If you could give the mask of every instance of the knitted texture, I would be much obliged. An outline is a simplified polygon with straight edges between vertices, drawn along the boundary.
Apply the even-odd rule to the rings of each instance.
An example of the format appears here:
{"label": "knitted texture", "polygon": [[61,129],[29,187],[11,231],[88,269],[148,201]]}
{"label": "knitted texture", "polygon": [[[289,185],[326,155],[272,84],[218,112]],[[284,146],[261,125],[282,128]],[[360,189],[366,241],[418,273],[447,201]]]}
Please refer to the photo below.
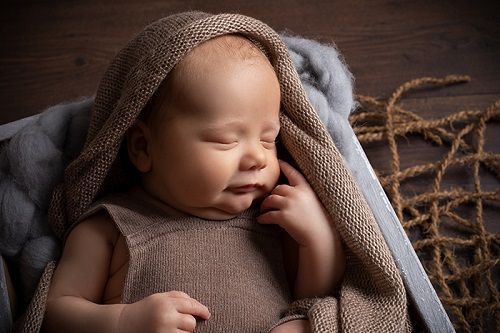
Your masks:
{"label": "knitted texture", "polygon": [[47,265],[41,278],[35,293],[29,305],[27,310],[21,319],[16,324],[12,332],[30,333],[33,332],[39,332],[43,321],[47,298],[51,280],[57,263],[53,261]]}
{"label": "knitted texture", "polygon": [[291,290],[288,285],[280,242],[280,228],[276,226],[266,226],[256,223],[256,218],[259,212],[257,207],[252,207],[235,218],[223,221],[207,220],[188,215],[171,216],[166,209],[162,209],[163,204],[140,190],[128,193],[109,196],[100,201],[88,214],[104,208],[111,217],[125,238],[129,254],[128,271],[122,294],[122,303],[133,303],[152,294],[174,290],[181,290],[208,307],[211,314],[210,320],[198,322],[195,332],[264,332],[277,322],[291,301]]}
{"label": "knitted texture", "polygon": [[[50,209],[50,222],[57,234],[63,239],[71,227],[96,199],[111,189],[126,188],[127,184],[123,166],[118,156],[122,140],[127,129],[132,125],[147,102],[167,74],[189,50],[202,42],[221,35],[235,33],[245,36],[263,50],[274,67],[281,89],[281,141],[313,188],[333,219],[345,243],[347,258],[347,267],[337,306],[332,310],[323,311],[321,316],[327,316],[343,330],[350,332],[404,332],[409,330],[407,318],[407,301],[402,281],[372,214],[357,186],[343,163],[341,156],[307,98],[285,46],[276,32],[262,22],[242,15],[230,14],[213,15],[199,12],[190,12],[167,17],[148,26],[119,53],[106,72],[97,92],[90,128],[83,151],[66,169],[63,181],[54,192]],[[329,328],[317,328],[316,332],[334,331]],[[327,309],[331,309],[331,304],[327,304]]]}

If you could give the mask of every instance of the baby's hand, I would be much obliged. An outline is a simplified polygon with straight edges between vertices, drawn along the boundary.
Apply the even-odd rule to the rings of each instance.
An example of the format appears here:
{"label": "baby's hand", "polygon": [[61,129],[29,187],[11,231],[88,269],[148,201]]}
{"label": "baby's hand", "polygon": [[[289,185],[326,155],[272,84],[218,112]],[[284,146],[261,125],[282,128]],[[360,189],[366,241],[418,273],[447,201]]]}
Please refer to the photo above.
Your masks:
{"label": "baby's hand", "polygon": [[278,326],[274,328],[269,332],[271,333],[310,333],[311,331],[310,325],[308,320],[292,320]]}
{"label": "baby's hand", "polygon": [[196,326],[196,322],[195,315],[205,320],[211,316],[206,306],[205,306],[181,291],[171,291],[169,292],[153,294],[137,302],[125,306],[120,315],[116,332],[164,332],[177,332],[182,331],[193,332]]}
{"label": "baby's hand", "polygon": [[275,224],[279,225],[286,230],[291,237],[300,245],[306,247],[319,241],[325,233],[330,233],[330,219],[319,199],[307,181],[300,172],[287,163],[280,160],[280,168],[288,180],[289,185],[283,184],[277,185],[268,197],[264,199],[261,205],[261,211],[265,212],[256,219],[260,224]]}

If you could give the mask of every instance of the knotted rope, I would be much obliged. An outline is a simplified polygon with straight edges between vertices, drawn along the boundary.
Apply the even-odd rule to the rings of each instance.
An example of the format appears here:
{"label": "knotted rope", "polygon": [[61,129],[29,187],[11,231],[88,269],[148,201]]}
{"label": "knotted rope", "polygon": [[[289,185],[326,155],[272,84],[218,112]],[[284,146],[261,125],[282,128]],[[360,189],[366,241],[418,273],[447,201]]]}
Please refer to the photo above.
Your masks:
{"label": "knotted rope", "polygon": [[[498,230],[500,194],[499,184],[500,176],[500,148],[493,152],[485,151],[485,133],[488,128],[495,128],[500,121],[500,99],[483,110],[463,110],[437,119],[426,119],[400,105],[403,95],[423,86],[439,87],[470,81],[468,76],[451,75],[444,78],[425,77],[406,82],[396,89],[387,100],[380,100],[370,96],[356,95],[360,109],[350,116],[350,121],[359,140],[369,155],[374,143],[387,143],[390,153],[391,161],[390,172],[377,171],[378,177],[388,195],[397,214],[442,301],[458,331],[488,331],[495,328],[500,332],[500,294],[497,285],[500,261],[498,255],[500,236],[494,229]],[[401,167],[410,163],[402,160],[397,148],[401,141],[410,135],[420,137],[424,142],[449,149],[442,158],[433,162]],[[471,180],[455,181],[454,187],[448,187],[449,181],[443,182],[443,177],[458,168],[467,169]],[[417,188],[421,188],[424,181],[429,184],[428,190],[422,193],[415,193]],[[406,191],[407,185],[420,184]],[[412,144],[404,140],[407,146]],[[489,177],[485,183],[485,175]]]}

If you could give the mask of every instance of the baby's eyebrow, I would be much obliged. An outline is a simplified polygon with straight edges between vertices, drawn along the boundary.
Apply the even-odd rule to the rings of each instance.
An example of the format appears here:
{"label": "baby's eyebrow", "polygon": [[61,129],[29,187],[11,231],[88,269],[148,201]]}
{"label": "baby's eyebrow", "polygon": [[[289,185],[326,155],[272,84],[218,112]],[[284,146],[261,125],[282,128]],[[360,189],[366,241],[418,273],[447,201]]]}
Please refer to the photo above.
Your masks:
{"label": "baby's eyebrow", "polygon": [[[234,121],[229,121],[221,123],[210,124],[206,124],[204,129],[208,131],[222,131],[230,129],[244,129],[247,125],[247,123],[241,120],[232,120]],[[266,131],[279,131],[280,127],[279,121],[277,122],[273,121],[269,121],[264,123],[263,130]]]}
{"label": "baby's eyebrow", "polygon": [[210,131],[221,131],[229,129],[239,128],[244,127],[244,123],[242,121],[236,120],[235,121],[223,122],[225,123],[206,124],[204,127],[205,130]]}
{"label": "baby's eyebrow", "polygon": [[279,121],[275,122],[273,121],[271,121],[267,123],[266,124],[264,127],[264,131],[274,131],[279,132],[280,130],[280,123]]}
{"label": "baby's eyebrow", "polygon": [[280,124],[279,120],[277,121],[270,121],[269,123],[269,127],[273,129],[279,130],[280,128]]}

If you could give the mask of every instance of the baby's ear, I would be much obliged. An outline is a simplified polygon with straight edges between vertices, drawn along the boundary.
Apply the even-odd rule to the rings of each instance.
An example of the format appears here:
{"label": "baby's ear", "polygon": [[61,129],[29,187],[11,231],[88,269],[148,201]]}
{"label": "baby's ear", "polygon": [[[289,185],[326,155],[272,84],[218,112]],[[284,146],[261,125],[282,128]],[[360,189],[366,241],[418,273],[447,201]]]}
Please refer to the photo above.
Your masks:
{"label": "baby's ear", "polygon": [[151,135],[150,134],[150,130],[143,121],[138,120],[127,132],[126,135],[126,139],[128,155],[129,159],[139,172],[144,173],[148,173],[151,169],[152,162],[151,160],[150,147],[149,147]]}

